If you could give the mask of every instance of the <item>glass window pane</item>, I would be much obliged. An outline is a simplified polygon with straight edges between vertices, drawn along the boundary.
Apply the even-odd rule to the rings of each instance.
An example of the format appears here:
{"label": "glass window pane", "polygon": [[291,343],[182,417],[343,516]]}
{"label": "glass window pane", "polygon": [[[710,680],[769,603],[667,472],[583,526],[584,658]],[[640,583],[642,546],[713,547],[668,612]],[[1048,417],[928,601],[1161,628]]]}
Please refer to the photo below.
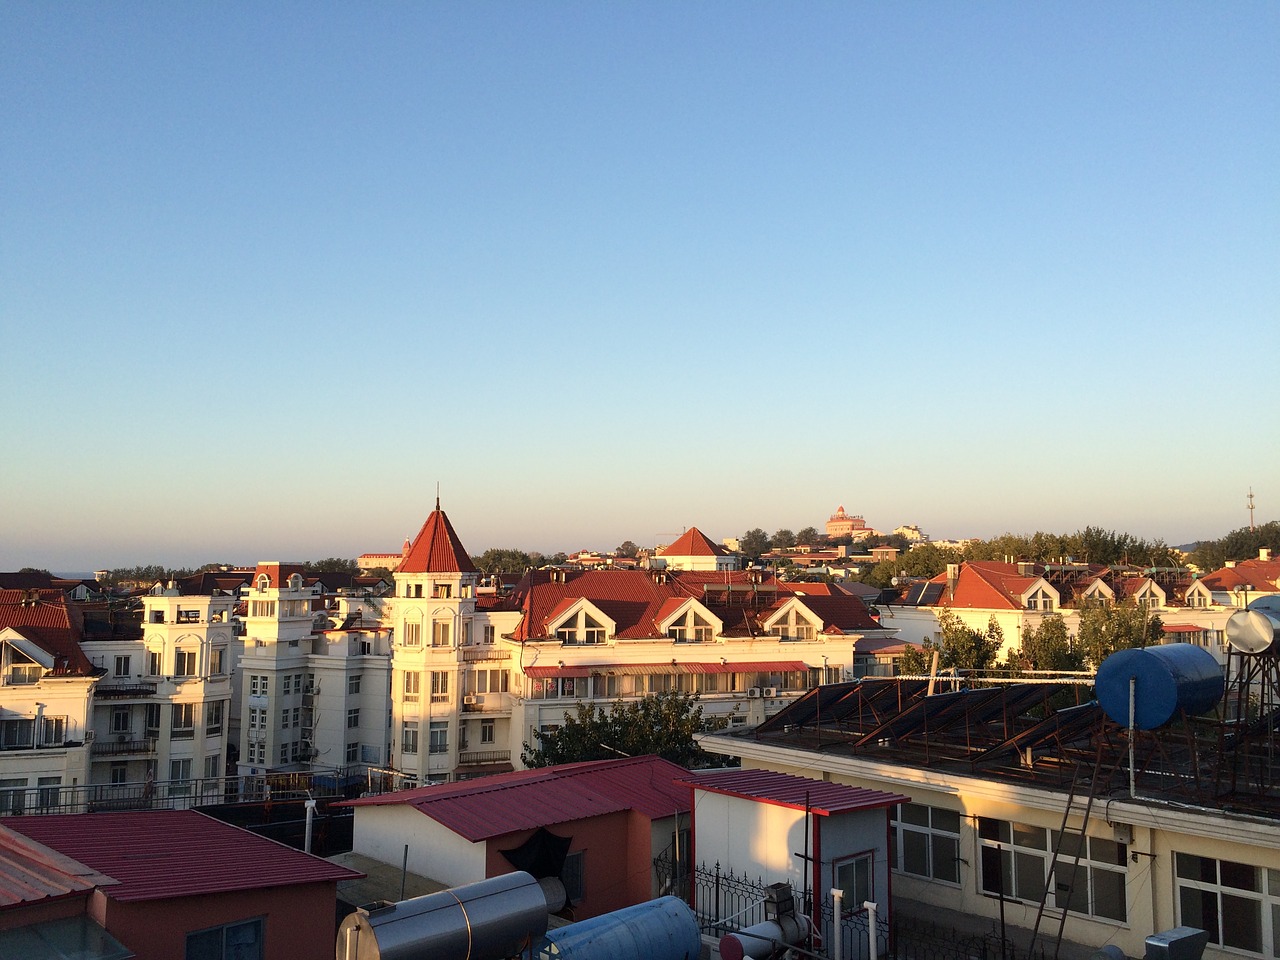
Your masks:
{"label": "glass window pane", "polygon": [[979,818],[979,835],[983,839],[1009,843],[1011,838],[1009,822],[988,818]]}
{"label": "glass window pane", "polygon": [[936,829],[958,834],[960,830],[960,814],[954,811],[932,808],[932,826]]}
{"label": "glass window pane", "polygon": [[1217,894],[1207,891],[1203,891],[1187,887],[1179,887],[1179,896],[1180,914],[1179,919],[1180,925],[1200,928],[1209,932],[1211,943],[1221,943],[1218,925],[1217,906]]}
{"label": "glass window pane", "polygon": [[1023,824],[1013,824],[1013,842],[1019,846],[1037,849],[1046,849],[1047,831],[1043,828],[1035,827]]}
{"label": "glass window pane", "polygon": [[1125,889],[1125,873],[1094,868],[1092,872],[1094,914],[1100,916],[1123,922],[1127,920]]}
{"label": "glass window pane", "polygon": [[1094,837],[1089,839],[1089,848],[1091,859],[1103,863],[1120,865],[1124,864],[1127,851],[1125,845],[1109,840]]}
{"label": "glass window pane", "polygon": [[1280,904],[1271,903],[1271,922],[1273,941],[1272,956],[1280,959],[1280,936],[1277,936],[1277,932],[1280,932]]}
{"label": "glass window pane", "polygon": [[1082,864],[1073,870],[1071,862],[1059,860],[1054,879],[1055,904],[1060,908],[1064,907],[1077,913],[1088,913],[1088,870]]}
{"label": "glass window pane", "polygon": [[928,839],[926,834],[914,831],[903,830],[903,870],[908,873],[924,877],[929,877],[928,852]]}
{"label": "glass window pane", "polygon": [[1176,853],[1176,873],[1178,877],[1210,883],[1217,883],[1217,860],[1188,854]]}
{"label": "glass window pane", "polygon": [[1223,893],[1221,906],[1222,914],[1223,945],[1253,952],[1261,952],[1261,903],[1258,901]]}
{"label": "glass window pane", "polygon": [[186,940],[185,960],[222,960],[222,930],[220,929],[188,934]]}
{"label": "glass window pane", "polygon": [[1076,858],[1077,851],[1081,849],[1081,838],[1079,834],[1071,833],[1061,834],[1055,830],[1053,834],[1055,842],[1059,844],[1058,849],[1060,859],[1070,861]]}
{"label": "glass window pane", "polygon": [[1008,850],[1002,851],[990,846],[984,846],[980,848],[982,873],[981,880],[982,890],[987,893],[999,895],[1012,889],[1011,860]]}
{"label": "glass window pane", "polygon": [[1259,868],[1250,865],[1222,860],[1220,864],[1222,886],[1249,891],[1260,891]]}
{"label": "glass window pane", "polygon": [[902,822],[922,826],[928,826],[930,821],[929,816],[929,807],[912,803],[902,804]]}
{"label": "glass window pane", "polygon": [[933,835],[932,841],[933,875],[936,879],[959,884],[959,862],[958,839]]}
{"label": "glass window pane", "polygon": [[1016,890],[1016,898],[1038,903],[1043,897],[1045,890],[1045,858],[1036,855],[1018,852],[1015,854]]}

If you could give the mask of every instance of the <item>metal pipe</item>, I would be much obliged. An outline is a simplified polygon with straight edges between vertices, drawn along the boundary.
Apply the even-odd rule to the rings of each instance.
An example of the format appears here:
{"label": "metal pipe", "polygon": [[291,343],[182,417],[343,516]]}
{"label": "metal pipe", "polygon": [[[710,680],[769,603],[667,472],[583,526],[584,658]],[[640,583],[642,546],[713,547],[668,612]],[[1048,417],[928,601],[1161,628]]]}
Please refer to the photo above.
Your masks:
{"label": "metal pipe", "polygon": [[878,960],[878,945],[876,915],[877,915],[877,903],[869,901],[864,901],[862,907],[867,910],[868,920],[869,952],[868,951],[869,960]]}
{"label": "metal pipe", "polygon": [[1129,703],[1128,732],[1129,742],[1128,746],[1129,760],[1129,794],[1131,799],[1136,796],[1135,783],[1135,726],[1136,704],[1136,675],[1129,678]]}
{"label": "metal pipe", "polygon": [[833,899],[833,924],[831,954],[831,960],[842,960],[842,942],[841,929],[843,890],[838,887],[833,887],[830,892]]}
{"label": "metal pipe", "polygon": [[308,799],[305,803],[306,816],[305,823],[304,852],[310,854],[312,849],[312,834],[316,803],[315,799]]}

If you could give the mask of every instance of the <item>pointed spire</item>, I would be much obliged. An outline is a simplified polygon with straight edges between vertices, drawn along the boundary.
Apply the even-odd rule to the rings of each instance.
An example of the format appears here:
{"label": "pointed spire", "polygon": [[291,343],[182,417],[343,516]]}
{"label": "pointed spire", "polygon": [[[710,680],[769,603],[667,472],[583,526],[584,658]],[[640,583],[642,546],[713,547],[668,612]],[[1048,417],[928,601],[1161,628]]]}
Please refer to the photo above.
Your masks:
{"label": "pointed spire", "polygon": [[402,573],[478,573],[446,515],[440,507],[437,497],[437,505],[409,547],[397,572]]}

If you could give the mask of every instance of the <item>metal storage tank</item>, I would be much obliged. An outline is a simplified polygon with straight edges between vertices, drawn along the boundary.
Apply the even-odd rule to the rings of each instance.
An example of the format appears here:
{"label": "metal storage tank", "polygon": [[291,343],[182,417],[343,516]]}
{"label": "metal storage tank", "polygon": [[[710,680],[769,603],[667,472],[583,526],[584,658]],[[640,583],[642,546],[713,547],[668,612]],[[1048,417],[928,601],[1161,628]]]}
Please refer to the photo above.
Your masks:
{"label": "metal storage tank", "polygon": [[520,953],[531,939],[535,943],[545,934],[548,923],[547,899],[539,882],[526,872],[515,872],[371,910],[360,909],[343,919],[336,943],[336,960],[497,960]]}
{"label": "metal storage tank", "polygon": [[696,918],[688,906],[677,897],[669,896],[589,919],[552,931],[534,954],[540,960],[663,960],[698,960],[701,947],[701,938]]}
{"label": "metal storage tank", "polygon": [[1127,727],[1129,723],[1130,679],[1135,679],[1134,722],[1137,729],[1148,730],[1157,728],[1168,722],[1181,710],[1191,715],[1203,713],[1211,709],[1221,700],[1224,690],[1223,672],[1216,659],[1206,649],[1190,644],[1168,644],[1138,649],[1121,650],[1108,657],[1099,667],[1095,680],[1097,698],[1107,716],[1115,722]]}
{"label": "metal storage tank", "polygon": [[1273,644],[1275,634],[1280,627],[1280,615],[1274,611],[1252,608],[1237,612],[1228,619],[1225,629],[1226,639],[1231,648],[1247,655],[1255,655],[1267,651]]}

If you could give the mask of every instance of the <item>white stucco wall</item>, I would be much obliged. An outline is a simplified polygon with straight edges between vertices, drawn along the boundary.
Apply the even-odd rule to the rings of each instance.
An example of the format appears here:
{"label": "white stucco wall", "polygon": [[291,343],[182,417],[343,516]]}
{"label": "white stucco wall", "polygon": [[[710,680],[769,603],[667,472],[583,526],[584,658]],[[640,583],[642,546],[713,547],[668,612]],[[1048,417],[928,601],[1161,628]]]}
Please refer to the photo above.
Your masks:
{"label": "white stucco wall", "polygon": [[472,843],[407,804],[355,807],[353,848],[355,852],[398,867],[404,863],[405,846],[408,845],[408,867],[410,871],[452,886],[475,882],[485,878],[486,845],[482,842]]}

